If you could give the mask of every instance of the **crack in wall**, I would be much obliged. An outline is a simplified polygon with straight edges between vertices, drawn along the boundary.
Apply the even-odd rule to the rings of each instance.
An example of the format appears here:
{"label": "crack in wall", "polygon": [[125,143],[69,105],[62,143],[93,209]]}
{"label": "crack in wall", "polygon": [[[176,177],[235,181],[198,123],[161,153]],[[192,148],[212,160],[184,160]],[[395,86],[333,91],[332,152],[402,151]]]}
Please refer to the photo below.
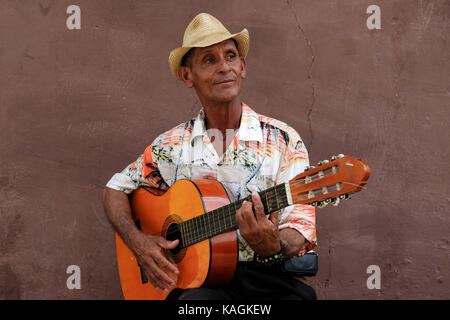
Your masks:
{"label": "crack in wall", "polygon": [[311,56],[311,61],[308,68],[307,75],[308,79],[311,83],[311,89],[312,93],[311,102],[308,109],[307,118],[309,128],[310,136],[311,136],[309,146],[308,144],[308,149],[311,151],[314,138],[312,127],[312,113],[314,109],[316,98],[316,86],[314,80],[312,76],[312,69],[314,65],[315,61],[315,56],[312,44],[304,29],[300,23],[296,12],[291,5],[289,0],[286,0],[287,5],[292,12],[293,12],[297,27],[300,31],[308,46]]}

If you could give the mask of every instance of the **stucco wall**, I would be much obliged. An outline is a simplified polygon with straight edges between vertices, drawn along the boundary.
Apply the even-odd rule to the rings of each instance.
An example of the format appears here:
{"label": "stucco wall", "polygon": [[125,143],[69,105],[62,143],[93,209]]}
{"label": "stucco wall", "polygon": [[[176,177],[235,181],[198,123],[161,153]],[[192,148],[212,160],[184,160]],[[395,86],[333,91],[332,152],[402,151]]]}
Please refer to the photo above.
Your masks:
{"label": "stucco wall", "polygon": [[[308,148],[312,164],[339,153],[360,157],[371,166],[372,174],[366,189],[337,208],[327,207],[317,212],[319,274],[308,282],[317,289],[319,299],[449,299],[449,203],[448,162],[450,58],[449,38],[450,2],[443,0],[267,1],[130,1],[30,1],[0,0],[0,299],[122,299],[115,257],[114,233],[104,214],[101,201],[103,187],[110,177],[136,158],[158,134],[194,116],[201,107],[194,94],[171,76],[167,63],[169,51],[181,45],[184,28],[198,12],[208,12],[220,19],[233,33],[245,27],[250,31],[251,46],[248,58],[248,73],[242,96],[243,100],[258,112],[285,121],[298,130]],[[68,30],[66,8],[74,3],[81,8],[81,30]],[[69,290],[66,285],[68,265],[79,265],[81,272],[81,289]],[[366,25],[368,5],[381,7],[381,29],[369,30]],[[381,289],[368,290],[366,269],[375,264],[381,269]]]}

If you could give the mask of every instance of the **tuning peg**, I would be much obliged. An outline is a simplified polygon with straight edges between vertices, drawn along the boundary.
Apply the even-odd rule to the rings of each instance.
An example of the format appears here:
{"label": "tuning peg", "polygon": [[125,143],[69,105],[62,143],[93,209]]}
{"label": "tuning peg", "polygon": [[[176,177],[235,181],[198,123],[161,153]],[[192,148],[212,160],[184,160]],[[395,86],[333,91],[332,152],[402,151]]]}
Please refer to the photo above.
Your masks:
{"label": "tuning peg", "polygon": [[343,158],[345,156],[342,154],[338,154],[337,158],[338,157],[339,158]]}
{"label": "tuning peg", "polygon": [[328,204],[328,202],[324,201],[320,201],[318,206],[319,208],[323,208],[327,206]]}
{"label": "tuning peg", "polygon": [[340,199],[345,200],[350,199],[349,194],[343,194],[339,196]]}
{"label": "tuning peg", "polygon": [[315,168],[315,166],[307,166],[305,169],[305,171],[310,170]]}
{"label": "tuning peg", "polygon": [[336,198],[333,198],[331,202],[333,206],[338,206],[340,202],[340,201],[339,197],[334,197]]}
{"label": "tuning peg", "polygon": [[332,162],[333,161],[338,159],[338,156],[335,155],[334,154],[331,158]]}
{"label": "tuning peg", "polygon": [[329,160],[322,160],[324,161],[320,161],[316,164],[319,166],[323,165],[324,164],[329,163]]}

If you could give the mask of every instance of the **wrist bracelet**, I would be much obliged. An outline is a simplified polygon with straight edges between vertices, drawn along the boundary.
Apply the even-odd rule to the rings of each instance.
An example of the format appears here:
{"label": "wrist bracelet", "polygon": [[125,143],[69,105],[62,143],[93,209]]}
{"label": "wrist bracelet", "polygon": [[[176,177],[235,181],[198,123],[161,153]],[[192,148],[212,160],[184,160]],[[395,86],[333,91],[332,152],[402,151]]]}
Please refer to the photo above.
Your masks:
{"label": "wrist bracelet", "polygon": [[261,265],[270,266],[284,262],[286,259],[286,253],[285,255],[286,250],[286,246],[281,240],[280,242],[280,248],[281,248],[279,252],[272,255],[266,257],[262,257],[257,254],[255,254],[255,256],[254,261]]}

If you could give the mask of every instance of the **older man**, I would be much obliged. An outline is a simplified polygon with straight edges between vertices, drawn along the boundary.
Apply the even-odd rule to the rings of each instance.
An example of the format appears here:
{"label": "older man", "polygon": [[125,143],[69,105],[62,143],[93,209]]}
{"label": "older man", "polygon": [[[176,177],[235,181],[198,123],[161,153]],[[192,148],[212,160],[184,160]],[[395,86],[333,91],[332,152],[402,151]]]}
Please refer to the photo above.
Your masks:
{"label": "older man", "polygon": [[243,80],[246,76],[246,58],[249,48],[249,37],[247,29],[233,35],[215,18],[209,14],[201,13],[192,20],[184,34],[183,46],[172,51],[169,58],[169,64],[172,74],[183,82],[187,88],[194,88],[202,106],[202,110],[196,118],[181,124],[157,137],[137,160],[112,177],[104,191],[104,206],[108,217],[115,229],[135,255],[153,286],[167,291],[174,281],[165,270],[178,274],[177,266],[166,259],[161,250],[176,248],[179,240],[169,241],[161,237],[144,234],[135,225],[131,217],[131,210],[127,194],[144,185],[166,190],[178,179],[210,178],[219,180],[236,199],[252,194],[251,201],[244,202],[236,214],[239,239],[239,263],[233,280],[223,287],[188,289],[181,294],[180,299],[238,299],[242,298],[281,299],[315,299],[315,292],[311,287],[274,267],[283,263],[288,258],[303,254],[315,245],[315,213],[313,207],[301,205],[290,206],[265,218],[262,204],[257,192],[287,181],[304,170],[309,163],[307,151],[296,131],[283,122],[258,114],[239,98]]}

